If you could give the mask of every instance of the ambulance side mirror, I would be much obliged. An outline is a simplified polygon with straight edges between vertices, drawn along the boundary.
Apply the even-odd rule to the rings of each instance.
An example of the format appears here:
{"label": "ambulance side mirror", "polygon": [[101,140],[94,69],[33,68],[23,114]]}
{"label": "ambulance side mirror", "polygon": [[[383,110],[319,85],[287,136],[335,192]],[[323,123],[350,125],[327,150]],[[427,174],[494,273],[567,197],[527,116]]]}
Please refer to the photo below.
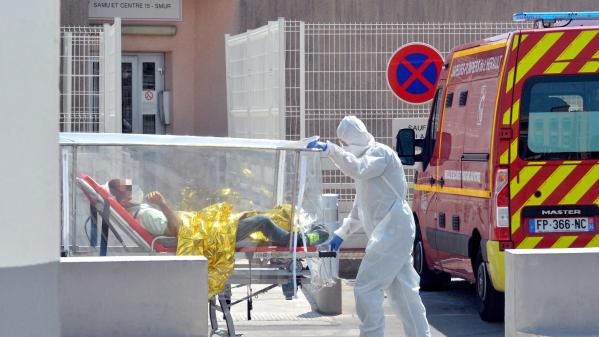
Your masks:
{"label": "ambulance side mirror", "polygon": [[399,131],[396,137],[396,150],[401,161],[403,165],[407,165],[409,166],[414,165],[418,158],[415,152],[416,142],[415,135],[415,131],[410,128],[406,128]]}

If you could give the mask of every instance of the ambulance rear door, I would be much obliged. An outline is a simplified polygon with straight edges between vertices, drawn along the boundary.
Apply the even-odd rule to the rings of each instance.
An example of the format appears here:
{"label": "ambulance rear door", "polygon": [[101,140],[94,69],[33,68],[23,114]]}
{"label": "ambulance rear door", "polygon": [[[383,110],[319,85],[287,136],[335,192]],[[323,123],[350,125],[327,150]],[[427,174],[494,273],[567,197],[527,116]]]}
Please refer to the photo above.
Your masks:
{"label": "ambulance rear door", "polygon": [[499,111],[504,111],[502,128],[511,130],[512,139],[500,148],[500,165],[509,165],[510,215],[512,240],[516,248],[540,248],[599,247],[599,233],[596,229],[599,197],[599,27],[543,29],[523,31],[514,38],[514,57],[510,58],[504,92],[506,102]]}

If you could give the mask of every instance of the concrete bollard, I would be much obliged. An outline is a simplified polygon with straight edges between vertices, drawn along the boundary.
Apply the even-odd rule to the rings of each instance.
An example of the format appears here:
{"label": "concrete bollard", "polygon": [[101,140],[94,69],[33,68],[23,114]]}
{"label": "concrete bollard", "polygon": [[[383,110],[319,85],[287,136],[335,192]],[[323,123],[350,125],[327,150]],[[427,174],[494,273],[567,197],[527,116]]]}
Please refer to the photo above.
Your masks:
{"label": "concrete bollard", "polygon": [[572,249],[529,249],[507,250],[505,256],[506,277],[505,310],[505,336],[513,337],[538,336],[599,336],[599,320],[597,319],[596,308],[599,301],[599,293],[596,289],[599,276],[599,248]]}
{"label": "concrete bollard", "polygon": [[138,337],[186,336],[203,337],[208,336],[208,304],[207,261],[204,257],[186,256],[125,256],[121,257],[78,257],[61,259],[59,271],[59,295],[61,328],[63,337],[108,336]]}

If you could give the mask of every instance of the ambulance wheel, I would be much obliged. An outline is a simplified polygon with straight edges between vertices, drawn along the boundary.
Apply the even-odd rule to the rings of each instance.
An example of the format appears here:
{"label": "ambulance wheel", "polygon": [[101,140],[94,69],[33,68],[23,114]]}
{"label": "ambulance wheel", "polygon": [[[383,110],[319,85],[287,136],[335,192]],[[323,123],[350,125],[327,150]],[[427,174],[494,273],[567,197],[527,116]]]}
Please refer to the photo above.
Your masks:
{"label": "ambulance wheel", "polygon": [[447,289],[451,280],[451,276],[446,273],[433,270],[428,267],[422,239],[419,228],[417,228],[413,249],[413,264],[416,271],[420,277],[420,288],[423,290],[440,290]]}
{"label": "ambulance wheel", "polygon": [[504,293],[495,290],[492,284],[488,271],[487,265],[484,261],[481,252],[479,251],[476,258],[476,292],[479,309],[479,314],[482,320],[490,322],[496,322],[504,320]]}

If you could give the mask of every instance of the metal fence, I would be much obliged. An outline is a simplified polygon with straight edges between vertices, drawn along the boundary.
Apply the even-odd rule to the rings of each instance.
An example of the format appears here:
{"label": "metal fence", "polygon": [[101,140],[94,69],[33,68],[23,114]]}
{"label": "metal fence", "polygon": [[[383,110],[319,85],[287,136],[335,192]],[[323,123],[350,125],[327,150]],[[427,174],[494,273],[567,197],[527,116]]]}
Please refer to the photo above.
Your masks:
{"label": "metal fence", "polygon": [[278,139],[285,138],[284,120],[284,106],[283,97],[285,88],[283,75],[284,67],[283,29],[284,20],[270,22],[264,26],[235,36],[225,35],[227,89],[228,125],[229,136],[245,138],[255,138]]}
{"label": "metal fence", "polygon": [[100,89],[101,78],[100,73],[100,66],[103,62],[103,58],[100,52],[104,33],[102,27],[62,27],[60,32],[61,40],[60,113],[60,130],[66,132],[98,132],[100,117],[100,97],[103,93]]}
{"label": "metal fence", "polygon": [[[335,140],[337,123],[346,115],[354,115],[363,120],[370,131],[378,141],[392,146],[394,137],[393,122],[400,118],[424,118],[428,116],[430,104],[415,105],[407,104],[396,97],[387,86],[386,71],[388,60],[397,49],[406,44],[416,42],[426,43],[434,47],[445,57],[456,46],[518,29],[532,27],[529,23],[397,23],[349,24],[318,24],[280,19],[260,28],[239,35],[226,37],[227,63],[227,82],[229,110],[230,125],[229,132],[234,136],[260,137],[266,134],[278,135],[289,140],[296,140],[317,134],[324,140]],[[324,192],[339,194],[340,210],[343,214],[349,209],[355,193],[351,179],[345,176],[327,160],[323,162]],[[261,121],[266,110],[279,112],[283,115],[271,116],[272,121],[281,119],[281,123],[258,122],[260,127],[276,127],[277,123],[282,130],[258,131],[250,120]],[[258,46],[260,55],[277,55],[260,64],[253,61],[252,52]],[[265,90],[271,92],[267,105],[245,98],[253,96],[259,97]],[[408,184],[413,183],[414,170],[406,168]],[[260,43],[257,37],[267,38],[277,43]],[[268,81],[258,80],[262,73]]]}
{"label": "metal fence", "polygon": [[[392,120],[398,118],[424,118],[428,116],[430,104],[412,105],[399,100],[387,87],[386,70],[388,61],[393,52],[403,45],[414,42],[423,42],[435,47],[445,58],[455,46],[530,26],[522,23],[433,23],[373,24],[312,24],[299,21],[285,21],[286,59],[286,139],[295,140],[317,134],[324,140],[335,140],[337,123],[346,115],[354,115],[361,118],[378,141],[391,146],[393,141]],[[325,192],[340,194],[340,211],[348,211],[355,192],[351,180],[329,164],[324,167]],[[412,183],[414,171],[407,169],[408,182]]]}
{"label": "metal fence", "polygon": [[60,113],[59,120],[61,132],[120,132],[118,125],[120,121],[120,83],[121,79],[120,68],[120,20],[116,19],[114,25],[75,27],[61,27],[60,32],[61,45],[60,64]]}

